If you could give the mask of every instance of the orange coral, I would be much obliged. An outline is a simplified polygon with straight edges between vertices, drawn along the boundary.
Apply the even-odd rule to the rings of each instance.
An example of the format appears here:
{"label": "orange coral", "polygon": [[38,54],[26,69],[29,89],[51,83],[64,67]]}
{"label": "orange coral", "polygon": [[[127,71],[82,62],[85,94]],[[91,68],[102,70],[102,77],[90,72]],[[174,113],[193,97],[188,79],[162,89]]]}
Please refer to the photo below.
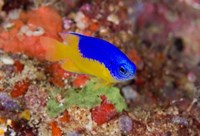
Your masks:
{"label": "orange coral", "polygon": [[8,52],[17,53],[17,52],[21,52],[33,57],[41,58],[42,59],[44,55],[44,51],[41,47],[39,42],[40,36],[40,35],[37,35],[25,34],[21,32],[23,27],[27,27],[30,31],[34,32],[35,30],[37,34],[38,28],[39,28],[43,29],[42,30],[41,36],[42,35],[48,36],[54,38],[59,39],[58,34],[58,33],[62,31],[62,19],[60,15],[53,9],[50,7],[41,7],[36,10],[32,10],[27,12],[22,12],[20,15],[19,19],[15,20],[11,20],[11,21],[14,25],[11,29],[6,31],[1,28],[0,29],[0,48]]}
{"label": "orange coral", "polygon": [[96,22],[92,22],[89,26],[89,30],[90,30],[94,32],[98,31],[100,27],[100,24]]}
{"label": "orange coral", "polygon": [[22,72],[23,68],[24,70],[24,65],[19,61],[17,60],[14,62],[15,72],[18,73]]}
{"label": "orange coral", "polygon": [[15,84],[11,92],[11,96],[12,98],[16,98],[25,94],[27,91],[29,87],[29,80],[22,80],[24,81],[20,81]]}
{"label": "orange coral", "polygon": [[88,75],[78,75],[73,82],[73,87],[75,87],[79,88],[83,87],[88,83],[86,82],[90,79]]}
{"label": "orange coral", "polygon": [[60,121],[64,123],[71,121],[70,120],[70,116],[68,112],[69,111],[64,111],[63,115],[59,118]]}
{"label": "orange coral", "polygon": [[36,10],[31,11],[26,13],[22,13],[20,17],[22,20],[27,21],[27,22],[30,26],[31,24],[33,28],[35,27],[42,26],[40,27],[44,28],[46,36],[47,35],[56,38],[58,38],[58,31],[59,33],[62,29],[62,19],[60,15],[53,9],[49,7],[41,7]]}
{"label": "orange coral", "polygon": [[57,122],[55,121],[51,122],[50,124],[52,132],[52,136],[62,136],[62,131],[61,130],[58,126]]}
{"label": "orange coral", "polygon": [[69,78],[72,74],[62,69],[60,65],[58,63],[54,63],[52,64],[48,66],[47,65],[46,72],[50,74],[50,82],[54,84],[54,85],[59,87],[63,87],[65,86],[64,79],[65,79]]}
{"label": "orange coral", "polygon": [[4,118],[0,117],[0,124],[5,124],[6,122],[6,120]]}

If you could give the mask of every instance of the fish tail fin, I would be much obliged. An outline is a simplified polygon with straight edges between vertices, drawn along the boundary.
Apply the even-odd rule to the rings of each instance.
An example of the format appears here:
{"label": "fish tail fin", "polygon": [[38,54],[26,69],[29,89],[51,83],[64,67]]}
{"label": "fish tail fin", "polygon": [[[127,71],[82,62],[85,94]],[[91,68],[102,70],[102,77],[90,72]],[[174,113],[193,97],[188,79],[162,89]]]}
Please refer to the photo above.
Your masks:
{"label": "fish tail fin", "polygon": [[58,61],[63,59],[66,58],[69,51],[68,47],[62,43],[54,39],[47,37],[41,37],[40,39],[40,43],[45,52],[44,51],[45,55],[44,53],[45,59],[47,59],[49,61]]}
{"label": "fish tail fin", "polygon": [[78,36],[77,36],[70,34],[66,34],[65,37],[64,41],[65,43],[60,42],[56,40],[45,36],[40,38],[40,43],[42,47],[45,51],[45,59],[47,59],[49,61],[57,61],[62,60],[66,58],[72,58],[78,52],[77,47],[78,49],[78,40],[79,40]]}

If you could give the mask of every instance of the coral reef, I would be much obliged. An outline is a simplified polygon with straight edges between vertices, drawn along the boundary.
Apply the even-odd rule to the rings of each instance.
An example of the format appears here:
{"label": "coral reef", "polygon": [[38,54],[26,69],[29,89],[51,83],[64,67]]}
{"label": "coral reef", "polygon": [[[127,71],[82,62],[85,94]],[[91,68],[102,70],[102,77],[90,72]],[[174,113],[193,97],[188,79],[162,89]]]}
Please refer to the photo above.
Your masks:
{"label": "coral reef", "polygon": [[[0,0],[0,135],[8,136],[13,135],[22,136],[26,135],[33,136],[46,136],[50,135],[55,136],[70,135],[68,136],[91,135],[114,135],[118,136],[125,135],[132,135],[136,136],[145,135],[173,135],[177,136],[188,135],[200,135],[200,53],[200,41],[199,37],[200,23],[200,3],[196,0],[165,0],[135,1],[129,0],[125,1],[121,0],[95,0],[91,1],[87,0],[40,0],[36,1],[30,0]],[[128,56],[137,66],[137,75],[133,80],[107,87],[101,86],[94,89],[98,83],[97,79],[91,76],[67,72],[61,68],[60,64],[46,61],[44,57],[44,50],[41,46],[39,40],[41,36],[47,36],[62,41],[62,33],[71,31],[81,33],[85,35],[98,37],[106,40],[114,44]]]}

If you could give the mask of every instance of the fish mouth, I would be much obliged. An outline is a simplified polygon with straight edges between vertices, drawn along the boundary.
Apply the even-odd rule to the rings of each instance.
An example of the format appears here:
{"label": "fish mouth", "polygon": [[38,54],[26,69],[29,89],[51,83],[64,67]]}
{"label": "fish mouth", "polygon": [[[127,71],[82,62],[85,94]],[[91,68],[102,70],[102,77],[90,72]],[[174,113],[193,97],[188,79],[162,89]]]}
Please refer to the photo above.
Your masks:
{"label": "fish mouth", "polygon": [[123,82],[125,82],[136,79],[136,76],[135,75],[133,76],[119,80],[117,80],[118,83]]}
{"label": "fish mouth", "polygon": [[135,74],[134,76],[132,76],[124,80],[127,81],[132,80],[136,78]]}
{"label": "fish mouth", "polygon": [[131,80],[136,79],[136,76],[134,75],[129,79]]}

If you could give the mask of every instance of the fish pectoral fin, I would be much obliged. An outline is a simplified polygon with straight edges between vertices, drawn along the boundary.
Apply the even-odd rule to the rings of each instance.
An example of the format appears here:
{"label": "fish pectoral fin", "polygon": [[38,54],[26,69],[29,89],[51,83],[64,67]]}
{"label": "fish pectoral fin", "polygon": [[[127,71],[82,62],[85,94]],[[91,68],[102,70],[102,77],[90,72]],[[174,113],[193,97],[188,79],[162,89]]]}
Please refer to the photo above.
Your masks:
{"label": "fish pectoral fin", "polygon": [[72,60],[68,59],[67,59],[63,60],[63,61],[61,65],[62,68],[67,71],[75,73],[82,73],[78,67],[74,64]]}

